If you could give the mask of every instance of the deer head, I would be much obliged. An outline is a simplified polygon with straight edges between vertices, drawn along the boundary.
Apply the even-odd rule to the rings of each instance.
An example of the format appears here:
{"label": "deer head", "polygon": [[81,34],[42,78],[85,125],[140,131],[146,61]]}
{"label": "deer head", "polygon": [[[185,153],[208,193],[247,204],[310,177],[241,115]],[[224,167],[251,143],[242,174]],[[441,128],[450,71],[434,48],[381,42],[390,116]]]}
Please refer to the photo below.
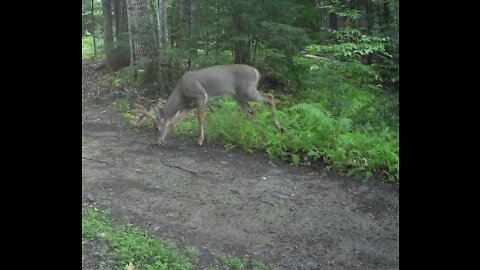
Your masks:
{"label": "deer head", "polygon": [[155,139],[155,144],[158,146],[163,145],[165,139],[168,134],[170,121],[165,118],[165,112],[160,108],[154,105],[153,107],[155,112],[155,115],[150,112],[144,107],[138,104],[133,105],[138,109],[134,110],[139,113],[144,117],[146,117],[152,121]]}

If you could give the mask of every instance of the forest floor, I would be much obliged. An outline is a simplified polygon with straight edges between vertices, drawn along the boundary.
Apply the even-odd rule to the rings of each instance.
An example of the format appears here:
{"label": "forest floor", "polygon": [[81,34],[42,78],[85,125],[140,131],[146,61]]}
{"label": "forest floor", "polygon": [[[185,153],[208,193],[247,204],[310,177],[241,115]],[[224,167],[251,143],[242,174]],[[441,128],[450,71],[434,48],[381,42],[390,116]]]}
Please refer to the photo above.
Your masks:
{"label": "forest floor", "polygon": [[[263,153],[250,154],[237,150],[227,150],[218,143],[206,143],[202,146],[196,146],[195,134],[186,139],[174,132],[168,138],[165,146],[159,147],[153,145],[153,133],[126,127],[125,121],[112,104],[115,95],[100,71],[95,71],[93,62],[83,62],[82,67],[82,204],[84,208],[92,204],[99,208],[110,209],[112,218],[123,224],[130,223],[143,228],[160,228],[151,232],[152,237],[170,241],[181,247],[196,247],[200,252],[199,269],[210,251],[217,251],[234,256],[256,258],[280,269],[399,269],[399,186],[375,180],[365,183],[335,174],[323,175],[315,167],[303,166],[297,167],[284,163],[273,165]],[[100,269],[94,243],[83,247],[82,269]]]}

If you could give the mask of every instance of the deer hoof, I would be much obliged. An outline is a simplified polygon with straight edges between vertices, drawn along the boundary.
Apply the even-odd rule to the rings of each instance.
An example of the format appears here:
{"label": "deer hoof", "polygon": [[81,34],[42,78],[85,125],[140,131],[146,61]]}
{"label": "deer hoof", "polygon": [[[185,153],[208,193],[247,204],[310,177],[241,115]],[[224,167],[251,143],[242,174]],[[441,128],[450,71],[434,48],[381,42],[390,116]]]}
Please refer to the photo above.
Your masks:
{"label": "deer hoof", "polygon": [[199,140],[197,144],[199,145],[197,146],[202,146],[203,143],[204,142]]}

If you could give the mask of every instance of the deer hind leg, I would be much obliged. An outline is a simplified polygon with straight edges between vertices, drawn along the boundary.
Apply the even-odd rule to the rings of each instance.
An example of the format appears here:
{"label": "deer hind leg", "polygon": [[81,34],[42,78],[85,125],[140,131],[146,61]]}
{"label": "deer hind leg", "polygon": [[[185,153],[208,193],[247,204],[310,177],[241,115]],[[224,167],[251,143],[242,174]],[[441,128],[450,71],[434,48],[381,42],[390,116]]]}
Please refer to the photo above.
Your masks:
{"label": "deer hind leg", "polygon": [[268,104],[270,107],[272,111],[272,114],[274,122],[275,125],[278,130],[283,131],[283,129],[278,120],[276,111],[275,100],[273,96],[274,95],[268,94],[259,93],[259,98],[264,104]]}
{"label": "deer hind leg", "polygon": [[203,126],[204,128],[205,115],[207,103],[209,97],[207,93],[203,87],[200,83],[196,82],[195,84],[189,92],[189,96],[186,98],[190,101],[192,108],[196,107],[199,126],[199,130],[198,145],[201,146],[204,140],[204,131]]}
{"label": "deer hind leg", "polygon": [[197,114],[199,125],[199,133],[198,144],[200,147],[203,143],[204,139],[204,132],[203,127],[205,118],[206,104],[204,101],[203,103],[201,103],[197,104]]}

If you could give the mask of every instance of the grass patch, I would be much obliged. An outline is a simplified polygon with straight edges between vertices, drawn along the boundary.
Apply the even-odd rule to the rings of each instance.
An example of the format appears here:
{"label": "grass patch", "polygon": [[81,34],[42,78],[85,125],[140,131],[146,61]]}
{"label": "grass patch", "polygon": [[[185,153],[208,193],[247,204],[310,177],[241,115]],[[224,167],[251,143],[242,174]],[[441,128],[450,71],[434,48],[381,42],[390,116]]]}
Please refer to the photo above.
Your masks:
{"label": "grass patch", "polygon": [[[128,266],[133,267],[137,270],[143,269],[147,270],[160,269],[174,269],[178,270],[189,269],[236,269],[240,270],[253,269],[259,270],[274,269],[261,262],[248,258],[238,258],[214,252],[210,254],[211,264],[205,268],[200,268],[197,264],[200,253],[198,249],[193,247],[188,247],[184,249],[179,249],[149,236],[147,231],[131,225],[127,225],[121,226],[115,223],[109,216],[108,211],[102,211],[91,207],[82,209],[82,240],[83,250],[88,243],[95,242],[101,249],[97,252],[100,266],[112,266],[119,270],[130,269]],[[84,254],[82,254],[82,260],[86,259]]]}
{"label": "grass patch", "polygon": [[95,239],[106,243],[106,249],[101,252],[100,257],[102,261],[112,262],[117,269],[124,269],[127,265],[131,264],[135,265],[135,269],[193,269],[191,263],[185,256],[175,249],[148,236],[145,231],[131,225],[119,227],[115,226],[110,218],[105,213],[92,208],[82,209],[82,236],[87,239]]}

